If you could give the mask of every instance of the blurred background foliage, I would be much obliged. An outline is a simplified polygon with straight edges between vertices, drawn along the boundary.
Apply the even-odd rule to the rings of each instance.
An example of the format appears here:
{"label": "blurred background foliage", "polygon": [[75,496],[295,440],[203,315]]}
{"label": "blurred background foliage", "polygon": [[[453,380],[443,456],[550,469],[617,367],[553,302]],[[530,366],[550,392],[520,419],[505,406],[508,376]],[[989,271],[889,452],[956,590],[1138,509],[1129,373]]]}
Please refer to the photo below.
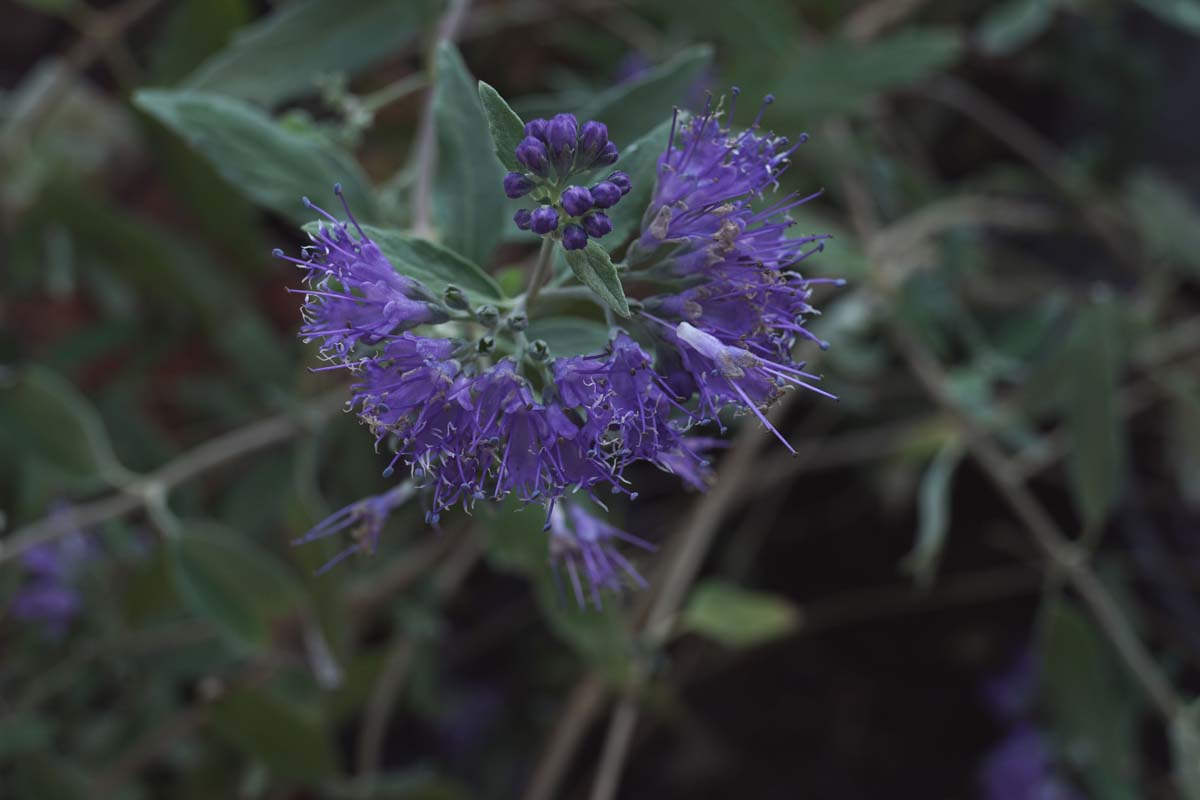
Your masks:
{"label": "blurred background foliage", "polygon": [[[1193,0],[752,0],[455,1],[11,0],[0,2],[0,510],[0,795],[17,798],[158,798],[779,797],[1200,798],[1200,602],[1200,301],[1199,4]],[[646,472],[639,501],[614,512],[660,551],[644,562],[653,589],[591,614],[565,607],[547,582],[540,514],[483,509],[429,531],[414,508],[393,517],[377,555],[312,576],[339,545],[288,546],[329,511],[387,487],[367,434],[338,410],[345,386],[307,371],[314,354],[296,341],[298,272],[268,254],[298,247],[306,194],[321,202],[339,180],[362,218],[387,230],[413,227],[425,162],[433,204],[424,235],[481,264],[505,290],[519,289],[530,246],[512,236],[472,75],[493,84],[524,117],[567,109],[604,120],[623,149],[711,90],[776,95],[765,124],[782,133],[810,132],[782,188],[826,191],[800,214],[798,228],[837,237],[809,269],[850,283],[826,299],[817,332],[835,344],[818,362],[840,404],[792,397],[776,417],[800,454],[793,459],[744,422],[703,498]],[[466,280],[462,261],[434,250],[413,255],[420,268]],[[545,338],[590,337],[587,323],[547,319]]]}

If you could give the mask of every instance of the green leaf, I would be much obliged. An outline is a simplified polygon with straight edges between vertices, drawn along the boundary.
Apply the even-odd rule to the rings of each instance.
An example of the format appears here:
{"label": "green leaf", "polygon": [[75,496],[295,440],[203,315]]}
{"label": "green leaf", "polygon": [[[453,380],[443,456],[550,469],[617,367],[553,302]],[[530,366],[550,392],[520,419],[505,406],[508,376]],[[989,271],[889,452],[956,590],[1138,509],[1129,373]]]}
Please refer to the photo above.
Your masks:
{"label": "green leaf", "polygon": [[652,127],[659,124],[672,106],[682,104],[700,76],[711,64],[713,52],[710,46],[702,45],[685,49],[669,61],[650,70],[637,80],[616,86],[598,94],[577,112],[581,122],[590,119],[606,123],[610,138],[619,148],[641,136]]}
{"label": "green leaf", "polygon": [[619,160],[614,168],[625,172],[630,176],[631,188],[629,194],[607,212],[614,229],[606,238],[610,251],[621,245],[640,230],[643,213],[649,204],[657,182],[657,159],[667,147],[671,126],[671,119],[666,119],[631,144],[621,148]]}
{"label": "green leaf", "polygon": [[491,85],[479,80],[478,91],[493,142],[496,155],[504,167],[511,171],[523,171],[523,166],[516,160],[515,151],[524,137],[524,125],[521,119],[511,108],[501,95]]}
{"label": "green leaf", "polygon": [[1200,210],[1182,187],[1162,176],[1144,172],[1131,179],[1126,189],[1125,204],[1150,255],[1167,261],[1182,272],[1195,276],[1200,275]]}
{"label": "green leaf", "polygon": [[236,535],[213,523],[194,522],[187,525],[181,534],[168,540],[171,573],[176,590],[185,606],[194,613],[210,621],[233,644],[252,649],[267,645],[272,622],[300,609],[305,601],[298,581],[281,562],[246,538]]}
{"label": "green leaf", "polygon": [[581,250],[566,251],[566,259],[575,276],[621,316],[630,317],[630,312],[617,271],[608,254],[595,240],[589,240],[586,247]]}
{"label": "green leaf", "polygon": [[170,84],[180,80],[207,57],[226,45],[233,33],[250,19],[250,11],[245,0],[184,0],[173,4],[165,22],[154,38],[149,79],[152,84]]}
{"label": "green leaf", "polygon": [[334,183],[341,183],[348,200],[361,219],[373,219],[376,213],[373,191],[361,169],[349,153],[318,134],[301,132],[281,125],[248,103],[237,99],[199,91],[141,90],[134,95],[135,104],[186,140],[209,160],[226,180],[257,203],[300,222],[311,219],[311,212],[301,202],[302,197],[312,194],[319,198],[327,197]]}
{"label": "green leaf", "polygon": [[118,480],[127,477],[128,473],[116,457],[102,419],[89,400],[69,382],[56,373],[42,367],[31,367],[18,374],[11,383],[0,383],[0,431],[30,456],[41,458],[66,472],[81,476],[100,475],[109,480]]}
{"label": "green leaf", "polygon": [[1200,3],[1196,0],[1135,0],[1142,8],[1157,16],[1163,21],[1193,34],[1200,35]]}
{"label": "green leaf", "polygon": [[434,4],[423,0],[398,3],[393,0],[345,0],[333,4],[323,0],[293,0],[240,31],[231,44],[201,65],[184,83],[189,88],[215,91],[270,106],[314,89],[318,78],[331,73],[351,74],[408,45],[419,36]]}
{"label": "green leaf", "polygon": [[609,342],[609,334],[607,326],[597,321],[578,317],[555,316],[535,319],[530,322],[526,335],[530,340],[541,339],[548,343],[554,356],[561,357],[594,354],[604,351]]}
{"label": "green leaf", "polygon": [[1038,632],[1041,690],[1050,712],[1052,733],[1060,748],[1082,776],[1097,800],[1131,800],[1141,796],[1139,790],[1137,729],[1142,707],[1141,696],[1131,683],[1108,643],[1087,617],[1069,600],[1049,597],[1041,612]]}
{"label": "green leaf", "polygon": [[31,711],[21,710],[9,710],[0,720],[0,763],[12,764],[16,760],[40,752],[45,752],[53,746],[54,727],[50,720]]}
{"label": "green leaf", "polygon": [[975,32],[981,49],[990,53],[1000,55],[1012,53],[1027,44],[1047,29],[1052,21],[1055,13],[1065,0],[1009,0],[993,7],[985,15]]}
{"label": "green leaf", "polygon": [[[371,240],[377,245],[398,272],[418,280],[435,294],[440,295],[448,284],[456,285],[471,297],[486,301],[501,299],[504,295],[496,281],[478,266],[452,250],[425,239],[406,235],[397,231],[364,225],[363,229]],[[317,221],[304,225],[304,230],[313,234],[321,223]],[[351,235],[357,236],[352,227]]]}
{"label": "green leaf", "polygon": [[502,187],[504,171],[489,139],[481,135],[487,124],[476,83],[453,44],[443,41],[437,48],[433,107],[438,141],[437,173],[434,188],[433,211],[440,240],[450,248],[477,263],[486,264],[503,228],[506,199]]}
{"label": "green leaf", "polygon": [[800,621],[800,610],[787,599],[778,595],[748,590],[729,582],[713,579],[700,582],[692,589],[681,619],[682,630],[702,635],[732,649],[753,647],[787,635],[796,629]]}
{"label": "green leaf", "polygon": [[298,781],[316,781],[335,773],[337,758],[318,718],[307,714],[268,690],[245,689],[232,692],[214,704],[211,710],[211,719],[214,730],[230,744],[262,762],[278,777]]}
{"label": "green leaf", "polygon": [[1200,507],[1200,385],[1194,380],[1175,379],[1170,381],[1169,435],[1166,442],[1169,457],[1174,469],[1175,481],[1183,498],[1192,506]]}
{"label": "green leaf", "polygon": [[948,29],[909,27],[898,32],[866,44],[843,41],[833,41],[813,47],[800,48],[797,57],[779,85],[803,86],[804,91],[780,94],[779,102],[791,111],[809,118],[825,114],[862,111],[878,93],[914,83],[953,64],[962,52],[961,37],[955,32]]}
{"label": "green leaf", "polygon": [[1194,701],[1188,706],[1179,711],[1171,724],[1170,735],[1176,781],[1184,800],[1200,800],[1200,701]]}
{"label": "green leaf", "polygon": [[919,586],[926,587],[932,582],[937,570],[950,526],[951,493],[953,476],[962,458],[964,451],[962,442],[956,438],[946,442],[934,457],[921,480],[918,496],[918,530],[916,542],[913,549],[902,561],[902,569],[913,577]]}
{"label": "green leaf", "polygon": [[1066,425],[1068,438],[1067,467],[1070,485],[1077,509],[1086,525],[1094,526],[1103,522],[1119,498],[1126,457],[1122,419],[1117,406],[1118,382],[1125,358],[1120,345],[1120,320],[1115,303],[1102,296],[1079,311],[1067,347],[1060,411]]}

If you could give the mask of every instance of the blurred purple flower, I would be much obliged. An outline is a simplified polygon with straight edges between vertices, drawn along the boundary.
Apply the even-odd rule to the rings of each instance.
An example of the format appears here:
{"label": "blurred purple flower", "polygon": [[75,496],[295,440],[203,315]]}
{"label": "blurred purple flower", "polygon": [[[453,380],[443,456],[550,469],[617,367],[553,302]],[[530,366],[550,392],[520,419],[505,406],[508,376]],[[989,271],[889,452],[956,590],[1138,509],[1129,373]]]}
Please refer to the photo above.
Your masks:
{"label": "blurred purple flower", "polygon": [[[60,638],[66,634],[81,608],[82,600],[75,584],[80,568],[94,556],[95,546],[88,535],[77,530],[34,546],[23,554],[20,562],[25,576],[11,602],[10,610],[14,617],[28,623],[38,625],[45,634],[52,638]],[[50,513],[52,518],[64,519],[69,507],[65,504],[55,504]]]}
{"label": "blurred purple flower", "polygon": [[1056,772],[1053,754],[1041,733],[1029,722],[1021,722],[1011,729],[1009,733],[986,758],[978,775],[983,795],[988,800],[1084,800]]}

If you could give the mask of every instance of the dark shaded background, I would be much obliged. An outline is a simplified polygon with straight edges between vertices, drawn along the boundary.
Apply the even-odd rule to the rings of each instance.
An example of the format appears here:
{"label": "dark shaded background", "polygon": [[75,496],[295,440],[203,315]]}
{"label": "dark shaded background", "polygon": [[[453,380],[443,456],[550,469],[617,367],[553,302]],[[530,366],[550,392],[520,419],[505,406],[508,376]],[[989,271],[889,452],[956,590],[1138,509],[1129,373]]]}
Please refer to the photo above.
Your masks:
{"label": "dark shaded background", "polygon": [[[1200,471],[1200,206],[1197,156],[1200,2],[1074,0],[806,2],[474,2],[460,19],[437,3],[213,0],[85,2],[0,2],[0,510],[0,796],[22,798],[587,797],[606,775],[620,775],[619,798],[1200,798],[1200,731],[1186,705],[1197,689]],[[364,167],[381,224],[410,226],[430,50],[440,21],[453,32],[471,73],[495,86],[524,116],[580,107],[609,86],[629,86],[628,109],[656,121],[738,83],[747,99],[775,93],[765,124],[780,132],[810,132],[780,190],[826,191],[801,211],[799,227],[836,234],[825,253],[805,263],[813,276],[848,278],[848,288],[824,293],[818,331],[835,345],[817,361],[839,403],[793,396],[776,417],[800,454],[794,458],[744,422],[718,465],[718,486],[702,499],[654,471],[639,474],[640,500],[614,513],[661,550],[642,562],[654,587],[594,616],[562,608],[522,568],[544,548],[535,514],[478,512],[429,531],[414,508],[392,519],[379,552],[315,579],[311,573],[340,545],[287,546],[329,511],[387,487],[365,431],[335,410],[345,387],[306,371],[314,355],[296,340],[298,273],[268,255],[301,244],[299,192],[328,198],[328,164],[239,155],[237,138],[171,128],[132,96],[142,87],[197,87],[234,97]],[[682,552],[700,541],[704,555],[698,583],[665,638],[639,624]],[[532,251],[516,236],[496,249],[488,266],[508,287]],[[611,710],[639,710],[627,758],[619,764]],[[1125,629],[1153,658],[1133,670],[1110,643]],[[1157,669],[1172,686],[1168,703],[1146,691]],[[31,534],[51,543],[16,554]]]}

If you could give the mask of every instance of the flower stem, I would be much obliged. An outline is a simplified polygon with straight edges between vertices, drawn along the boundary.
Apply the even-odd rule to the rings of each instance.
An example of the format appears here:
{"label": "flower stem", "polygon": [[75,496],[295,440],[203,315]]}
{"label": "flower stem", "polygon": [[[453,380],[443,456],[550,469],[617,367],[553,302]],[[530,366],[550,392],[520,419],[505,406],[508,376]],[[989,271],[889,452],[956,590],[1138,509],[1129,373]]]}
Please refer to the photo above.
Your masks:
{"label": "flower stem", "polygon": [[545,237],[534,266],[526,292],[525,305],[527,309],[532,306],[549,271],[553,258],[555,241],[551,238]]}

